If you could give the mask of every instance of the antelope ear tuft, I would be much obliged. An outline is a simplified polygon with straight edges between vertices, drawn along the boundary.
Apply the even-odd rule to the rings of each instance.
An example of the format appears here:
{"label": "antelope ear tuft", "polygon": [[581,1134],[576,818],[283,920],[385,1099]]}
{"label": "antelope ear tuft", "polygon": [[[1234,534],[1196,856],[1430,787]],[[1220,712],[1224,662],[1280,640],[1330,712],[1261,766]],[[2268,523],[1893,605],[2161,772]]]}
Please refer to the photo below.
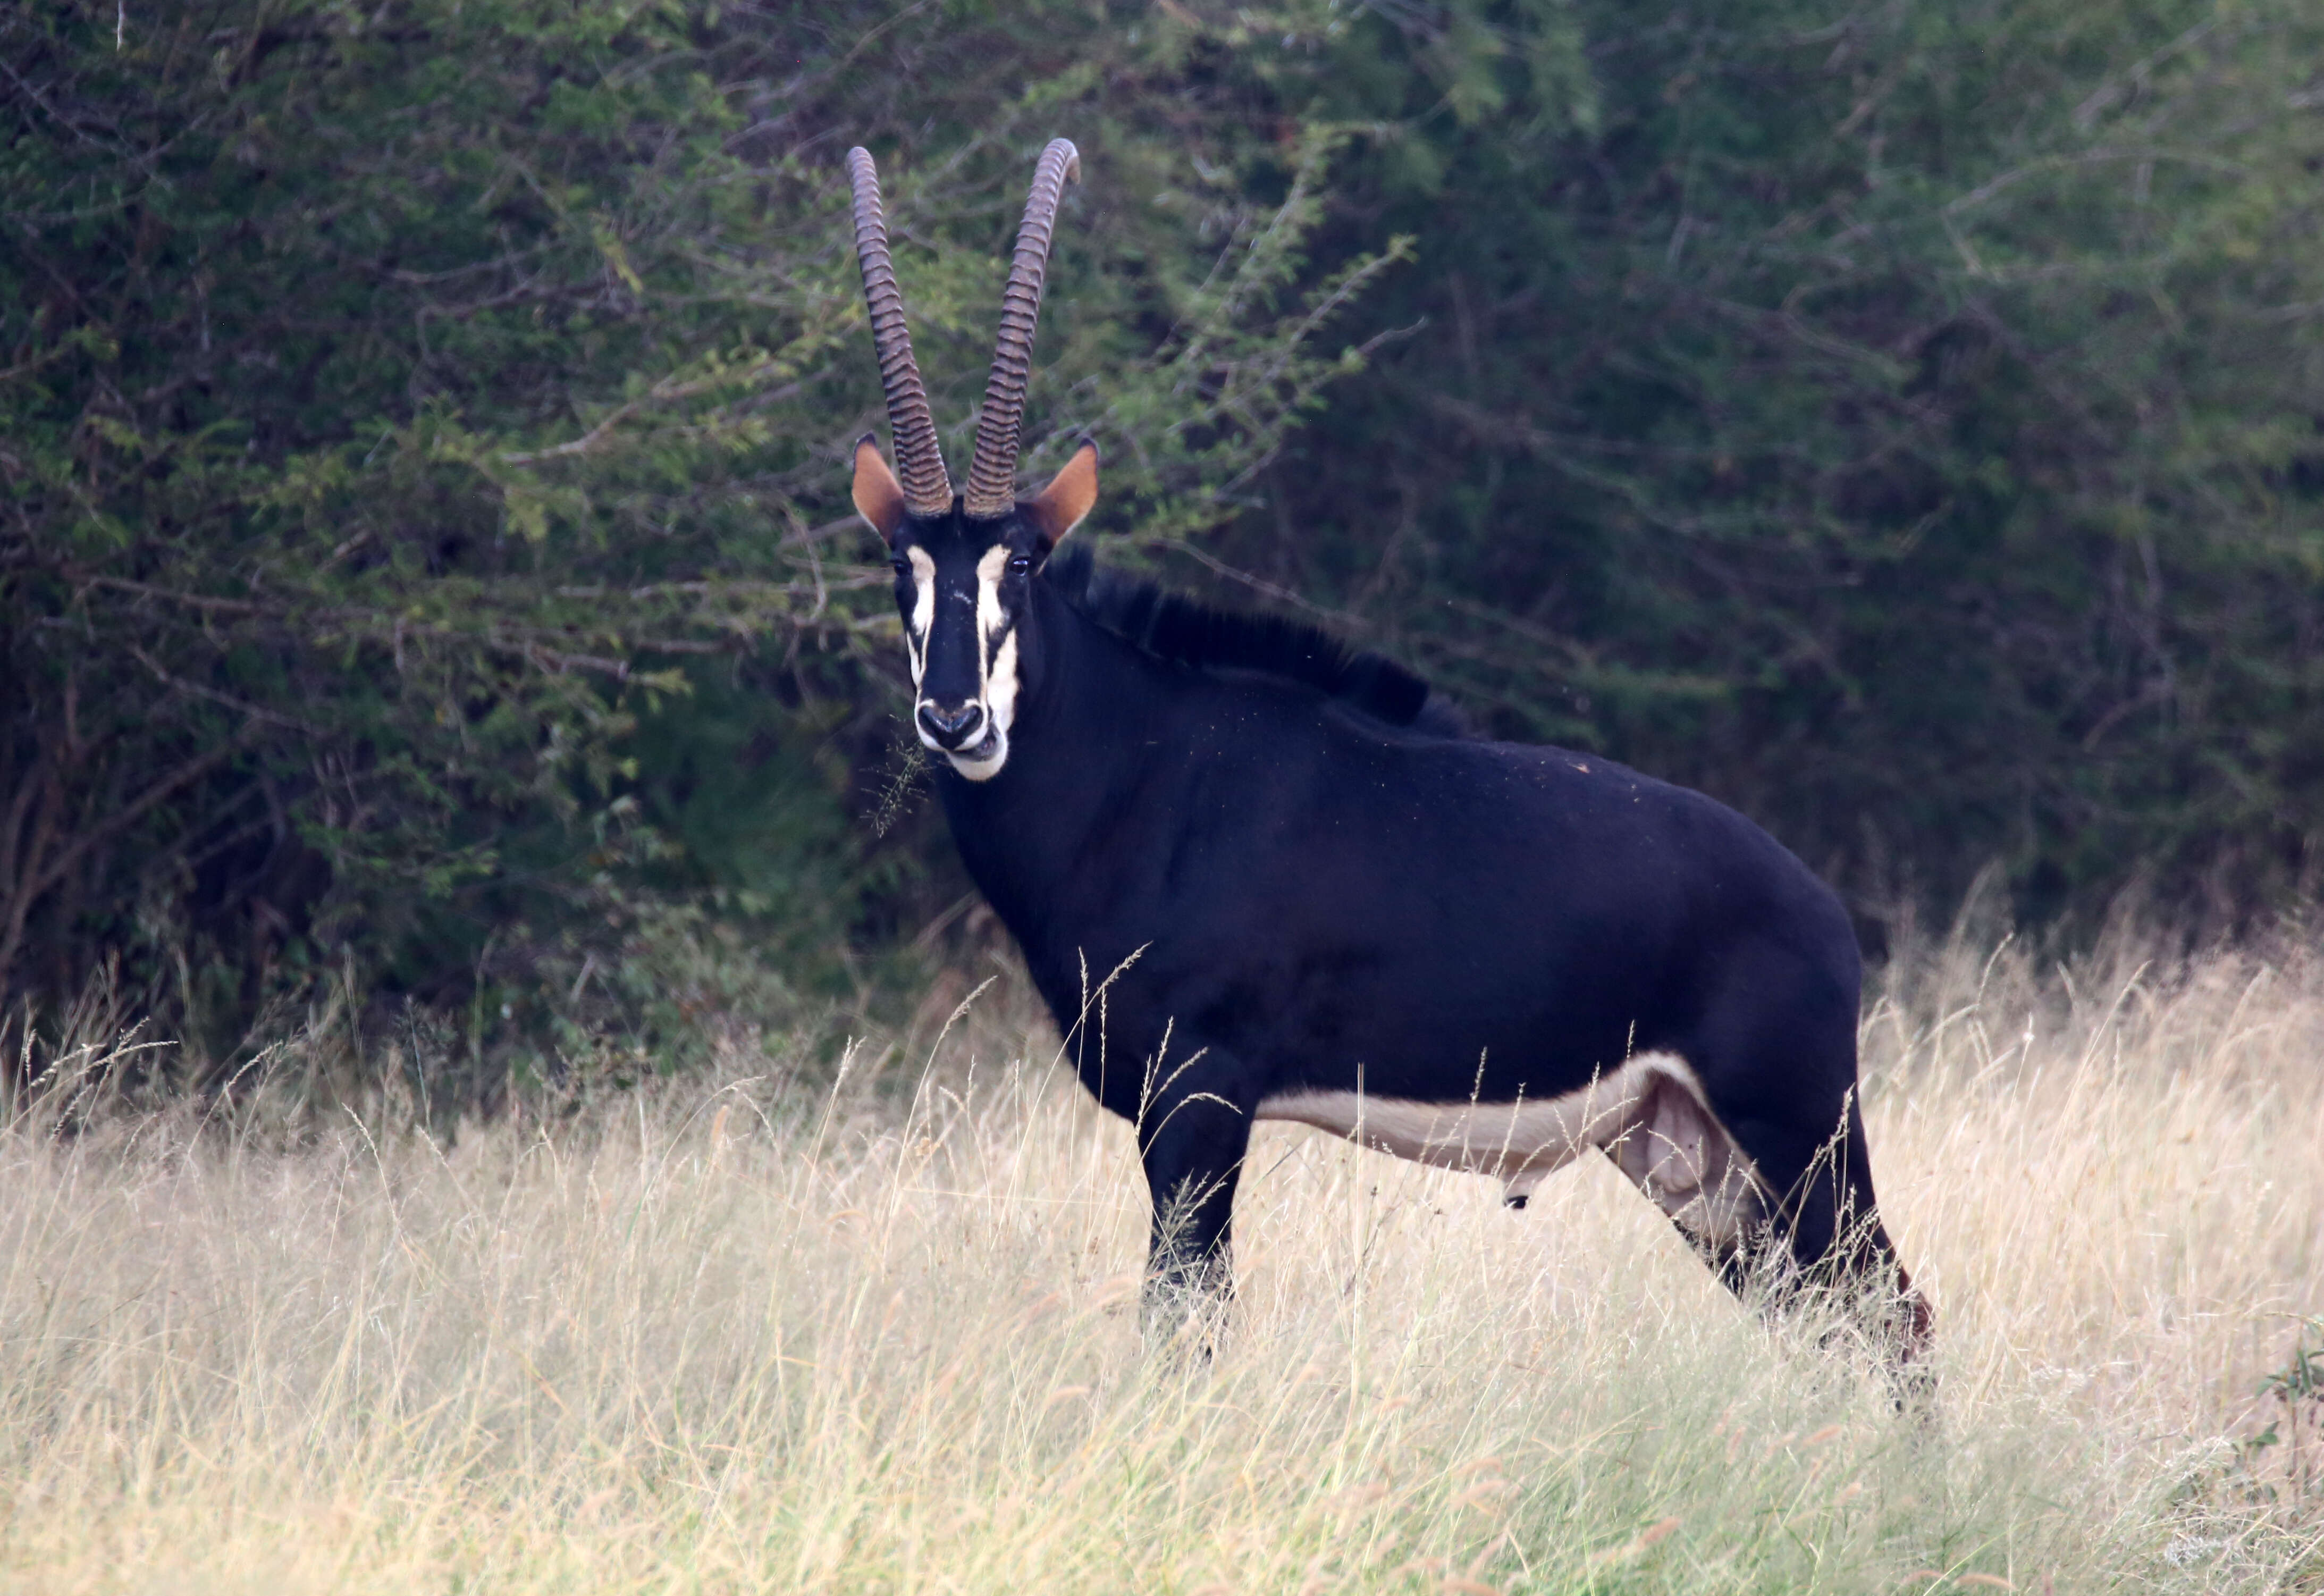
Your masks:
{"label": "antelope ear tuft", "polygon": [[853,502],[858,512],[884,540],[891,542],[907,510],[901,487],[879,449],[873,434],[868,433],[857,441],[853,453]]}
{"label": "antelope ear tuft", "polygon": [[1028,507],[1050,546],[1060,542],[1078,525],[1094,505],[1098,491],[1098,448],[1093,440],[1084,438],[1072,457]]}

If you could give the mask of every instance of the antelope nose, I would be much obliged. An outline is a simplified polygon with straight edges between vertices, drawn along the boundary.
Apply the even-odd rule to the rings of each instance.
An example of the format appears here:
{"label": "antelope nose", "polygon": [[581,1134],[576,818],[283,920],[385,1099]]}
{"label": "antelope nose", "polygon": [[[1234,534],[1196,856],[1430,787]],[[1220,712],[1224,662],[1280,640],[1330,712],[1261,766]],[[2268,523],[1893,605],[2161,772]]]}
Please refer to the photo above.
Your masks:
{"label": "antelope nose", "polygon": [[918,706],[918,718],[922,728],[931,739],[945,748],[955,750],[971,743],[981,729],[983,717],[982,707],[973,700],[947,708],[925,699]]}

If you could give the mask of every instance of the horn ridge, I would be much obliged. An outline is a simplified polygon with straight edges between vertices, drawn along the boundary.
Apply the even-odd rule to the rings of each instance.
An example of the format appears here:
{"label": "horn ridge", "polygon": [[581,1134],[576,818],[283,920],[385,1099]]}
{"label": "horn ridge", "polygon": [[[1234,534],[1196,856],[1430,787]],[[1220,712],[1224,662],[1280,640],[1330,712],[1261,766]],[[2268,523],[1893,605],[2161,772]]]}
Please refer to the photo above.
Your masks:
{"label": "horn ridge", "polygon": [[1006,513],[1015,503],[1014,481],[1024,401],[1034,335],[1052,242],[1056,212],[1065,186],[1079,175],[1079,152],[1070,141],[1061,138],[1051,140],[1039,159],[1020,227],[1004,296],[995,355],[976,431],[975,451],[964,500],[968,514],[987,519]]}
{"label": "horn ridge", "polygon": [[950,512],[954,494],[942,457],[928,401],[912,352],[901,298],[891,263],[876,166],[868,150],[859,146],[849,150],[846,160],[852,191],[856,250],[888,411],[899,481],[908,508],[917,516],[939,516]]}

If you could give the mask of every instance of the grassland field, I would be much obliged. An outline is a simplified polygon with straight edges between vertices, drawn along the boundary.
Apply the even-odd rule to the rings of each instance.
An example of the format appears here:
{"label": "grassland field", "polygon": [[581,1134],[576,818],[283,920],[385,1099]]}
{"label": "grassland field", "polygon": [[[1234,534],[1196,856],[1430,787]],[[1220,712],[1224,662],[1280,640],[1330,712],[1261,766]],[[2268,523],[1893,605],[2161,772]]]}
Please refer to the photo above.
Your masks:
{"label": "grassland field", "polygon": [[1004,973],[938,1036],[853,1046],[835,1084],[807,1035],[731,1044],[719,1070],[429,1135],[391,1103],[108,1110],[101,1088],[118,1059],[96,1047],[13,1104],[0,1139],[0,1590],[16,1592],[1225,1592],[2324,1591],[2324,1361],[2301,1359],[2324,1343],[2324,961],[2293,951],[2161,960],[2120,936],[2062,967],[1963,937],[1899,958],[1863,1021],[1868,1120],[1889,1226],[1939,1308],[1940,1410],[1932,1424],[1901,1419],[1858,1363],[1739,1309],[1609,1166],[1576,1167],[1512,1213],[1490,1180],[1406,1165],[1291,1126],[1261,1129],[1238,1210],[1240,1303],[1211,1361],[1149,1352],[1136,1311],[1148,1204],[1127,1130],[1084,1100],[1021,984]]}

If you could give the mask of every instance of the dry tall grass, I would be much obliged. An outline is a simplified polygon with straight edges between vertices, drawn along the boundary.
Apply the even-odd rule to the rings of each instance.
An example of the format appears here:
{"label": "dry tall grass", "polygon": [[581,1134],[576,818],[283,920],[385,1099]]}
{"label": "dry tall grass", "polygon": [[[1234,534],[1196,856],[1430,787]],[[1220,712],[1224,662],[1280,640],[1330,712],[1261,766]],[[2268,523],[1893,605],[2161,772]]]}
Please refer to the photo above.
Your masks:
{"label": "dry tall grass", "polygon": [[2256,1389],[2324,1305],[2324,964],[2216,957],[2164,973],[2104,958],[2052,975],[1955,946],[1925,955],[1866,1020],[1871,1134],[1893,1230],[1939,1305],[1944,1412],[1934,1431],[1896,1419],[1874,1381],[1740,1314],[1609,1167],[1570,1170],[1513,1214],[1488,1182],[1408,1167],[1288,1127],[1261,1134],[1239,1216],[1242,1299],[1222,1353],[1209,1365],[1144,1352],[1133,1305],[1146,1204],[1124,1129],[1093,1110],[1005,1003],[955,1029],[908,1102],[852,1083],[816,1097],[747,1076],[625,1099],[573,1122],[467,1128],[450,1149],[348,1118],[289,1151],[241,1127],[118,1116],[70,1138],[36,1104],[0,1138],[0,1584],[19,1591],[1285,1591],[2324,1590],[2324,1445]]}

